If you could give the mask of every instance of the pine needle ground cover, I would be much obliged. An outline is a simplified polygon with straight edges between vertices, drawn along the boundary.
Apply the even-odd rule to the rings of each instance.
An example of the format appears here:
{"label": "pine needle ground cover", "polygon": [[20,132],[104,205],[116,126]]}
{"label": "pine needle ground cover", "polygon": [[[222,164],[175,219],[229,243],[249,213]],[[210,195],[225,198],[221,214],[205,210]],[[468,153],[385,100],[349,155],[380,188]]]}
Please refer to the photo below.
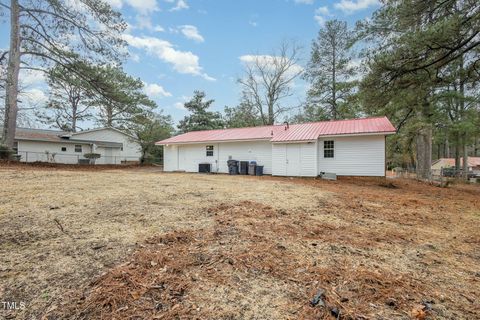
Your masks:
{"label": "pine needle ground cover", "polygon": [[473,185],[454,185],[446,189],[409,180],[361,178],[345,178],[335,182],[309,179],[188,174],[166,174],[153,169],[86,170],[21,167],[0,167],[0,176],[3,182],[0,192],[0,295],[4,301],[24,302],[26,307],[15,310],[1,310],[1,316],[19,319],[39,318],[52,319],[324,319],[363,319],[377,318],[400,319],[472,319],[480,317],[477,298],[480,294],[480,232],[480,187]]}

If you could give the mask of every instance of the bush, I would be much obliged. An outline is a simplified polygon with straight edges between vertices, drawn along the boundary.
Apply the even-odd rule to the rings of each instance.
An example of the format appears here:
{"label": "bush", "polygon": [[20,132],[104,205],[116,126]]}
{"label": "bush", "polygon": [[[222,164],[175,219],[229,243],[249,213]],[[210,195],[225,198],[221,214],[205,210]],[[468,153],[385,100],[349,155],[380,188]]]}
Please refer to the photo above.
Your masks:
{"label": "bush", "polygon": [[88,159],[97,159],[101,157],[102,156],[98,153],[88,153],[84,154],[84,157]]}
{"label": "bush", "polygon": [[98,153],[87,153],[83,155],[86,159],[90,159],[90,163],[93,164],[94,164],[96,159],[100,158],[102,156]]}
{"label": "bush", "polygon": [[12,156],[13,156],[14,152],[13,150],[4,145],[0,145],[0,160],[11,160]]}

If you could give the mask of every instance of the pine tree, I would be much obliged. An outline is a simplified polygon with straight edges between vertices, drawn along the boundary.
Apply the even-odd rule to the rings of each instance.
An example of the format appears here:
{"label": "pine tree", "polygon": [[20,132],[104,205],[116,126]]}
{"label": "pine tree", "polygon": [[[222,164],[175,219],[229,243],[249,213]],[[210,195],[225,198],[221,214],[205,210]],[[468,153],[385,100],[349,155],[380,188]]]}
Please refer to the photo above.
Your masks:
{"label": "pine tree", "polygon": [[221,114],[218,112],[207,111],[215,100],[210,100],[204,101],[206,96],[204,92],[199,91],[195,91],[192,99],[184,104],[185,109],[191,113],[183,118],[180,122],[178,128],[181,133],[185,133],[190,131],[194,131],[215,129],[219,129],[224,127],[224,122],[223,122]]}
{"label": "pine tree", "polygon": [[353,79],[355,73],[355,69],[352,65],[353,54],[351,48],[353,40],[353,33],[349,31],[346,22],[337,20],[331,20],[326,22],[319,32],[316,40],[312,42],[311,56],[303,77],[310,83],[304,117],[311,121],[321,120],[325,117],[332,120],[351,117],[355,116],[355,112],[348,103],[353,94],[356,83]]}

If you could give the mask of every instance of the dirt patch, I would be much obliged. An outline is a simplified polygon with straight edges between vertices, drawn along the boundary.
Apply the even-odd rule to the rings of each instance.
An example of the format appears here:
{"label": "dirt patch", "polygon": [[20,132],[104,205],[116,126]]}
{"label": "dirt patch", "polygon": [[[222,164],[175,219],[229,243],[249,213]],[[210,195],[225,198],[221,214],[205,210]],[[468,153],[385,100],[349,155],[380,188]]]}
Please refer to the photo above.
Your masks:
{"label": "dirt patch", "polygon": [[[376,260],[375,254],[367,247],[349,252],[348,247],[339,245],[337,238],[323,236],[333,231],[312,218],[298,213],[275,209],[269,206],[249,201],[244,201],[234,205],[223,204],[207,209],[208,213],[213,215],[215,223],[210,229],[179,231],[152,238],[139,248],[128,263],[115,268],[90,285],[89,289],[69,304],[61,306],[62,313],[54,315],[64,318],[104,319],[115,318],[158,318],[171,319],[184,318],[203,319],[207,318],[224,319],[254,318],[258,319],[317,318],[329,319],[334,318],[350,319],[424,317],[428,318],[454,316],[442,303],[446,299],[433,290],[435,283],[418,278],[417,270],[402,271]],[[319,290],[324,291],[321,305],[312,306],[311,300]],[[326,255],[319,255],[318,248],[323,247]]]}

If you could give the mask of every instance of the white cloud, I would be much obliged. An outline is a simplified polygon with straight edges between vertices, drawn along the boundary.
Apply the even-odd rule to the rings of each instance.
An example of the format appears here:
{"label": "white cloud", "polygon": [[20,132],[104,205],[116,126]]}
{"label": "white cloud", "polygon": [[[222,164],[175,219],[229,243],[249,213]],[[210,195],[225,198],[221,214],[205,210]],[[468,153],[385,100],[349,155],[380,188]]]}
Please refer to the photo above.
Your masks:
{"label": "white cloud", "polygon": [[352,13],[356,11],[362,10],[372,6],[375,6],[379,4],[379,0],[341,0],[341,1],[335,4],[335,8],[339,9],[347,13]]}
{"label": "white cloud", "polygon": [[320,26],[323,26],[325,23],[328,17],[332,15],[330,12],[330,11],[327,6],[323,6],[316,9],[315,12],[314,18]]}
{"label": "white cloud", "polygon": [[182,25],[184,26],[179,26],[179,29],[182,34],[187,38],[193,40],[197,42],[204,42],[204,39],[202,35],[201,35],[196,27],[192,25]]}
{"label": "white cloud", "polygon": [[294,0],[295,3],[300,4],[313,4],[314,2],[314,0]]}
{"label": "white cloud", "polygon": [[140,63],[140,56],[137,54],[133,53],[129,53],[131,60],[138,63],[139,61]]}
{"label": "white cloud", "polygon": [[162,86],[155,83],[147,84],[149,83],[144,83],[145,85],[144,89],[146,94],[151,98],[167,97],[171,97],[172,95],[171,93],[165,90]]}
{"label": "white cloud", "polygon": [[35,70],[25,70],[20,73],[19,77],[20,83],[24,86],[36,85],[44,82],[45,80],[45,76],[44,72]]}
{"label": "white cloud", "polygon": [[189,96],[182,95],[181,98],[181,100],[176,102],[173,106],[177,109],[182,110],[186,110],[185,105],[184,107],[185,102],[189,101],[193,98]]}
{"label": "white cloud", "polygon": [[189,51],[182,51],[178,50],[168,41],[153,37],[146,37],[148,36],[139,37],[124,33],[123,38],[129,45],[138,49],[145,49],[149,54],[154,55],[161,60],[172,65],[175,70],[180,73],[202,76],[205,80],[213,81],[216,80],[203,72],[202,68],[199,64],[199,57]]}
{"label": "white cloud", "polygon": [[154,31],[159,32],[164,32],[165,30],[162,26],[158,25],[156,25],[153,29]]}
{"label": "white cloud", "polygon": [[257,25],[259,24],[255,21],[250,20],[248,23],[252,26],[255,27],[259,26]]}
{"label": "white cloud", "polygon": [[[179,11],[185,9],[189,9],[189,6],[185,0],[178,0],[175,7],[171,8],[169,11]],[[169,2],[174,2],[172,1],[166,1]]]}
{"label": "white cloud", "polygon": [[329,15],[327,16],[331,15],[331,14],[327,6],[324,6],[317,8],[315,11],[316,14]]}
{"label": "white cloud", "polygon": [[123,6],[123,1],[121,0],[105,0],[108,4],[115,9],[121,9]]}
{"label": "white cloud", "polygon": [[33,89],[28,89],[23,91],[19,93],[20,98],[21,96],[22,103],[24,103],[29,106],[38,106],[46,104],[48,100],[48,98],[44,91],[38,88],[31,88]]}
{"label": "white cloud", "polygon": [[150,12],[157,11],[159,10],[159,8],[156,0],[106,0],[106,2],[110,4],[114,9],[120,9],[126,4],[130,6],[140,13],[142,14],[146,14]]}
{"label": "white cloud", "polygon": [[186,110],[185,106],[184,108],[184,103],[182,102],[176,102],[175,104],[174,102],[174,107],[177,109],[182,110]]}

